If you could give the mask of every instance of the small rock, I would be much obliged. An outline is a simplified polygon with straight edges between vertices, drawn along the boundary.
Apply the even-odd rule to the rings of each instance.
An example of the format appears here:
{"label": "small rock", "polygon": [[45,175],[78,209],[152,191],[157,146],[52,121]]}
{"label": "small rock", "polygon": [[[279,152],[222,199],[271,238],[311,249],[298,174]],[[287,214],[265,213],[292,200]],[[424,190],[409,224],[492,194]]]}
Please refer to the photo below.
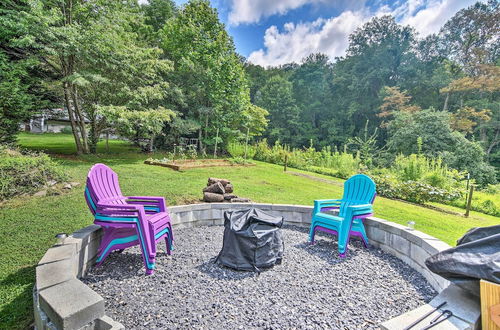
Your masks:
{"label": "small rock", "polygon": [[73,187],[79,186],[80,184],[80,182],[70,182],[70,185]]}
{"label": "small rock", "polygon": [[64,183],[63,189],[72,189],[72,185],[70,183],[66,183],[65,185]]}
{"label": "small rock", "polygon": [[46,196],[47,194],[47,190],[42,190],[37,192],[32,196]]}
{"label": "small rock", "polygon": [[49,186],[50,187],[55,185],[56,183],[57,185],[57,181],[53,180],[51,180],[47,182],[47,186]]}

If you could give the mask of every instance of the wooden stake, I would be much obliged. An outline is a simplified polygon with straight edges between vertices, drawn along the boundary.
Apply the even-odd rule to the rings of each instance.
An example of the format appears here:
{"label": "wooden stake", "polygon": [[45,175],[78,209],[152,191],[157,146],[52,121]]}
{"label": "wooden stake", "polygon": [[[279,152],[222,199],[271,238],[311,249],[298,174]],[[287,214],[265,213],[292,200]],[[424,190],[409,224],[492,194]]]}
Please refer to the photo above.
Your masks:
{"label": "wooden stake", "polygon": [[219,132],[219,128],[217,128],[216,135],[215,143],[214,154],[214,158],[216,158],[217,146]]}
{"label": "wooden stake", "polygon": [[247,149],[248,145],[249,133],[249,128],[247,128],[246,140],[245,149],[245,154],[244,158],[247,159]]}
{"label": "wooden stake", "polygon": [[471,204],[474,189],[474,185],[472,185],[471,184],[466,207],[465,217],[468,217],[469,215]]}
{"label": "wooden stake", "polygon": [[284,172],[288,171],[287,170],[288,156],[288,154],[286,154],[285,157]]}

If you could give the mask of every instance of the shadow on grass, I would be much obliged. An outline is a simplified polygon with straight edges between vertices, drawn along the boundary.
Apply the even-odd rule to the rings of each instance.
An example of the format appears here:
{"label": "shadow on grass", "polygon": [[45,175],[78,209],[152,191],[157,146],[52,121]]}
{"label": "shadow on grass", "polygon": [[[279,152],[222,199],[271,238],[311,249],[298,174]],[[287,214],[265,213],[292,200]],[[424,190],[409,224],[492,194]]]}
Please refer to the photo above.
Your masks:
{"label": "shadow on grass", "polygon": [[33,280],[35,275],[34,267],[22,267],[15,272],[10,274],[0,282],[0,292],[2,292],[2,297],[15,295],[15,298],[6,303],[2,302],[0,310],[0,329],[30,329],[33,322],[32,305]]}

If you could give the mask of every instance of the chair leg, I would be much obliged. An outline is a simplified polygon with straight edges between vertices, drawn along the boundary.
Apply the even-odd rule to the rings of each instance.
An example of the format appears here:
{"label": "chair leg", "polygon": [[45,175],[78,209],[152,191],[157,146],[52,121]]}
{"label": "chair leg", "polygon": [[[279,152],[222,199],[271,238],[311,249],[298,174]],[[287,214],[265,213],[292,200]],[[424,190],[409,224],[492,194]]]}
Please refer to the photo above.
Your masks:
{"label": "chair leg", "polygon": [[347,251],[347,247],[349,242],[349,239],[352,220],[348,221],[344,219],[340,225],[339,231],[338,234],[338,249],[339,255],[341,258],[345,257]]}
{"label": "chair leg", "polygon": [[315,239],[316,226],[314,224],[314,222],[313,222],[310,227],[309,236],[309,241],[311,245],[315,243],[314,239]]}
{"label": "chair leg", "polygon": [[359,227],[359,230],[362,236],[362,240],[365,247],[366,248],[368,248],[369,247],[369,243],[365,228],[363,222],[361,221],[365,219],[361,219]]}

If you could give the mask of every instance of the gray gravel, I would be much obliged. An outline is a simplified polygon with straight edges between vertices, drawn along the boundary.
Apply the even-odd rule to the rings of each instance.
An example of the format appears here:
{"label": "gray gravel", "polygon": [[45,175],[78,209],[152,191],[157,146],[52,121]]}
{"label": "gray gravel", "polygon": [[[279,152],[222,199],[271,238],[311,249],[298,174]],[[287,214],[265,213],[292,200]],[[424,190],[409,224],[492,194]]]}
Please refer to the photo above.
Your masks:
{"label": "gray gravel", "polygon": [[157,270],[153,276],[145,276],[139,249],[135,247],[109,256],[103,266],[93,269],[84,281],[105,298],[107,314],[128,328],[147,328],[250,329],[255,328],[278,329],[332,329],[377,328],[377,324],[419,306],[433,298],[437,294],[423,277],[400,260],[376,248],[365,249],[359,241],[351,242],[349,252],[344,260],[338,258],[336,240],[328,235],[318,234],[315,246],[307,243],[307,229],[287,225],[283,230],[286,244],[283,263],[263,272],[258,276],[252,273],[235,271],[213,263],[213,257],[217,255],[222,245],[223,227],[202,227],[176,230],[175,249],[172,256],[166,256],[164,244],[159,245],[157,257]]}

